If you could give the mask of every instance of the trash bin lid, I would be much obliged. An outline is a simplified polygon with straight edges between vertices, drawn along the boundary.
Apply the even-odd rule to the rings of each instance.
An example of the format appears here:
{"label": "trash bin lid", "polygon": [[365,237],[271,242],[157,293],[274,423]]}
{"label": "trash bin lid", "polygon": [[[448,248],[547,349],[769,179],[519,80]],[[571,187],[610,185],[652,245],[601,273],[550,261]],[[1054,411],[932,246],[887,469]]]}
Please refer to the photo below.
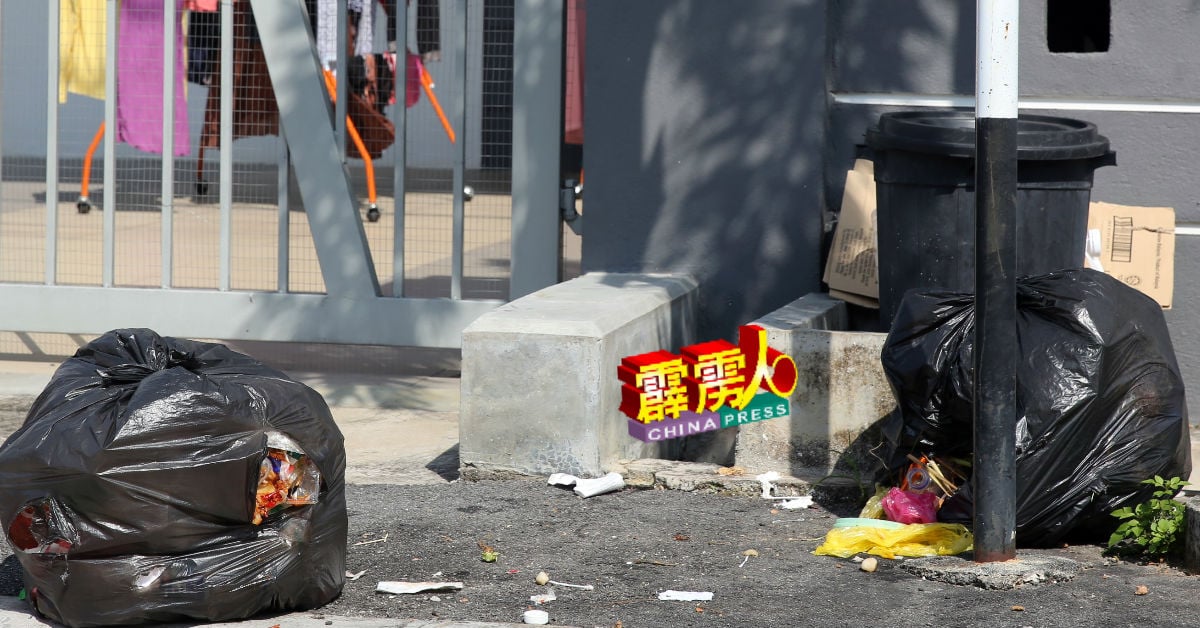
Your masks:
{"label": "trash bin lid", "polygon": [[[931,110],[882,113],[877,126],[870,128],[867,133],[867,143],[871,148],[881,150],[902,150],[955,157],[974,158],[976,137],[974,112],[962,110]],[[1058,160],[1085,159],[1102,156],[1108,152],[1109,142],[1107,138],[1099,134],[1096,126],[1089,122],[1070,118],[1035,115],[1018,115],[1018,160]]]}

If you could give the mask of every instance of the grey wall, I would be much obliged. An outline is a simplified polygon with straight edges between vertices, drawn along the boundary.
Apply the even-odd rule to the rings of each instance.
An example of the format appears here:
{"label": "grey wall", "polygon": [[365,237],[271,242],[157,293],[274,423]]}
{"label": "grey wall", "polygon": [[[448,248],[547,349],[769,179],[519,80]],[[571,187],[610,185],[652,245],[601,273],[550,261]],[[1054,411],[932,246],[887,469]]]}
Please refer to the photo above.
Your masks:
{"label": "grey wall", "polygon": [[733,2],[604,0],[588,3],[585,141],[586,196],[583,270],[692,273],[700,280],[701,338],[730,337],[738,326],[819,288],[825,93],[825,2],[817,0],[752,0]]}

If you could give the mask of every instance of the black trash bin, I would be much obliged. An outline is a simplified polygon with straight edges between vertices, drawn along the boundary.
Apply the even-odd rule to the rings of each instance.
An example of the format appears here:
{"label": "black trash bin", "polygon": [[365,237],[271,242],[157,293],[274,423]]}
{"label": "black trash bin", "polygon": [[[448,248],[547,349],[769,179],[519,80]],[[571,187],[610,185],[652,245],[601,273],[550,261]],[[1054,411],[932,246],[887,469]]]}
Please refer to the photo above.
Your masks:
{"label": "black trash bin", "polygon": [[[975,112],[966,110],[886,112],[865,136],[876,166],[880,319],[888,329],[904,294],[909,289],[974,292],[975,244]],[[1107,139],[1089,122],[1059,117],[1023,115],[1018,117],[1018,184],[1016,217],[1017,275],[1031,275],[1083,266],[1090,195],[1095,168],[1116,164]]]}

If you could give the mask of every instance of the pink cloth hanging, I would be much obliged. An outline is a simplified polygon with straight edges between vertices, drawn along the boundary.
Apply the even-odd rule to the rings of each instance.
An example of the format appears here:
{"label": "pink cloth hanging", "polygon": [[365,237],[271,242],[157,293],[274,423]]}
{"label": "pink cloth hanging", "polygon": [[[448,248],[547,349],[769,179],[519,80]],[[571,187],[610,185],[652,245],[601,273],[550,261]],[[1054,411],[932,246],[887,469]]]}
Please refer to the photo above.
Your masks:
{"label": "pink cloth hanging", "polygon": [[567,11],[565,92],[564,115],[564,142],[571,144],[583,144],[584,139],[583,120],[584,111],[583,106],[584,63],[586,8],[584,0],[568,0],[566,7]]}
{"label": "pink cloth hanging", "polygon": [[[407,74],[408,78],[405,90],[405,102],[406,108],[410,108],[419,102],[421,90],[421,76],[424,71],[424,67],[419,55],[408,51],[406,55]],[[382,53],[395,79],[393,85],[398,85],[403,78],[397,67],[397,54],[392,52]],[[394,88],[387,101],[389,105],[396,103],[396,96],[397,90]]]}
{"label": "pink cloth hanging", "polygon": [[[117,140],[143,151],[161,154],[163,147],[163,113],[162,108],[163,62],[163,4],[161,0],[122,0],[120,7],[117,80]],[[174,92],[174,156],[185,156],[191,153],[186,99],[184,94],[185,64],[181,12],[176,10]],[[178,0],[177,5],[181,9],[186,0]]]}
{"label": "pink cloth hanging", "polygon": [[219,0],[185,0],[183,8],[188,11],[210,12],[214,12],[218,11]]}

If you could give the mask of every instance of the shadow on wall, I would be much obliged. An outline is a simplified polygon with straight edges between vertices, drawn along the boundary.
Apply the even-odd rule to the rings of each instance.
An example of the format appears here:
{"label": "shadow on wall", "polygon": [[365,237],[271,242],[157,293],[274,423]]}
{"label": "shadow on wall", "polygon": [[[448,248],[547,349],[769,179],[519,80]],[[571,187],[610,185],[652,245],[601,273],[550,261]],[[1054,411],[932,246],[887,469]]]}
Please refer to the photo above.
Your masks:
{"label": "shadow on wall", "polygon": [[[905,4],[904,10],[884,10],[878,4],[862,0],[833,0],[829,9],[829,52],[828,87],[836,97],[863,93],[969,95],[974,93],[975,4],[971,2],[946,2],[942,0],[920,0]],[[825,178],[826,208],[836,212],[841,204],[845,172],[853,166],[857,144],[863,144],[866,129],[877,121],[880,113],[903,108],[841,104],[834,101],[831,107],[825,156],[826,169]]]}
{"label": "shadow on wall", "polygon": [[[736,3],[642,2],[611,0],[589,6],[587,134],[588,204],[592,210],[583,249],[583,271],[648,272],[689,272],[701,281],[700,338],[732,338],[737,326],[820,288],[825,190],[829,96],[840,75],[861,71],[889,77],[879,88],[900,90],[921,82],[926,69],[905,53],[914,41],[968,37],[955,28],[970,16],[945,11],[944,3],[919,2],[903,11],[884,11],[865,1],[757,0]],[[955,86],[972,84],[973,62],[948,59]],[[856,43],[841,35],[880,23]]]}
{"label": "shadow on wall", "polygon": [[818,287],[817,250],[820,234],[819,189],[824,103],[823,1],[712,3],[661,2],[647,3],[615,1],[589,5],[587,145],[589,207],[595,207],[584,243],[584,271],[689,272],[702,281],[700,337],[732,337],[736,326]]}

